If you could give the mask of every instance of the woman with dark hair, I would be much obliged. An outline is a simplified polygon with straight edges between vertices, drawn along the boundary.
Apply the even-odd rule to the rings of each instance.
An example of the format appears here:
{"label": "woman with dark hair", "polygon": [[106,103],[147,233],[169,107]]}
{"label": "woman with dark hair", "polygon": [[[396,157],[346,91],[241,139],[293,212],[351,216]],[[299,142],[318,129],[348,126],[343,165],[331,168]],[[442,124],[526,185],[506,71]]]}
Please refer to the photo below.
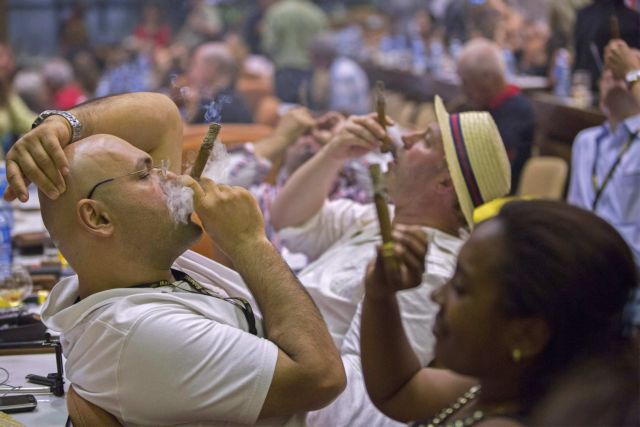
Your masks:
{"label": "woman with dark hair", "polygon": [[[608,223],[589,212],[556,201],[508,202],[496,216],[479,225],[460,252],[455,275],[431,296],[441,307],[433,328],[437,341],[435,349],[437,365],[448,369],[422,368],[407,341],[398,313],[394,292],[419,285],[426,243],[418,230],[407,228],[395,230],[395,251],[400,268],[385,273],[382,251],[367,272],[362,325],[362,363],[368,392],[375,405],[389,416],[400,421],[417,421],[415,425],[521,425],[527,422],[534,408],[553,387],[555,381],[574,367],[614,349],[620,353],[632,355],[627,369],[632,384],[628,402],[638,402],[638,358],[631,340],[624,335],[624,307],[637,283],[637,272],[631,252],[625,242]],[[591,422],[600,424],[596,416]]]}

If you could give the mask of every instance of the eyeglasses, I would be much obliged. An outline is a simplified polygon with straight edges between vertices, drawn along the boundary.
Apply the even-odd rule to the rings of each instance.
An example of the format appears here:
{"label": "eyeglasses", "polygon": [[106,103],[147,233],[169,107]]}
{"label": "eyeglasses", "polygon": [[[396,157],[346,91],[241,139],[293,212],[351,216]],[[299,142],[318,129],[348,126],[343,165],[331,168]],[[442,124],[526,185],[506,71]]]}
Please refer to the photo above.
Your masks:
{"label": "eyeglasses", "polygon": [[91,199],[96,189],[100,186],[107,183],[123,178],[131,176],[139,176],[141,180],[147,177],[154,171],[162,171],[164,167],[158,166],[149,167],[122,175],[110,178],[100,181],[94,185],[88,193],[85,199]]}

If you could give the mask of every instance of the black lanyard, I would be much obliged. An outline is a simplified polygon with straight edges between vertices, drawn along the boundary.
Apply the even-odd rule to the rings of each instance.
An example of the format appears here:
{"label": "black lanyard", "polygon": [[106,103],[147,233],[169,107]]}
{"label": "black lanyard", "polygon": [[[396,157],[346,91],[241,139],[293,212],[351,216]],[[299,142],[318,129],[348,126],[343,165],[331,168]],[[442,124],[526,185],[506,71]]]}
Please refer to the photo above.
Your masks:
{"label": "black lanyard", "polygon": [[627,140],[619,152],[612,166],[607,173],[601,185],[598,186],[597,177],[597,163],[599,155],[599,142],[596,146],[596,152],[592,168],[592,186],[595,193],[595,197],[592,206],[592,210],[595,211],[604,190],[609,183],[612,176],[619,165],[624,155],[629,149],[631,145],[635,140],[638,135],[639,131],[637,131],[630,134]]}
{"label": "black lanyard", "polygon": [[[249,331],[252,335],[257,335],[256,320],[251,305],[246,299],[239,297],[224,297],[208,289],[187,274],[179,270],[171,269],[172,274],[176,278],[176,282],[169,282],[170,281],[162,280],[155,282],[132,286],[132,288],[155,288],[169,286],[182,291],[190,293],[195,293],[212,297],[222,300],[231,304],[242,311],[247,322]],[[181,283],[185,283],[195,290],[195,292],[181,288],[177,282]]]}

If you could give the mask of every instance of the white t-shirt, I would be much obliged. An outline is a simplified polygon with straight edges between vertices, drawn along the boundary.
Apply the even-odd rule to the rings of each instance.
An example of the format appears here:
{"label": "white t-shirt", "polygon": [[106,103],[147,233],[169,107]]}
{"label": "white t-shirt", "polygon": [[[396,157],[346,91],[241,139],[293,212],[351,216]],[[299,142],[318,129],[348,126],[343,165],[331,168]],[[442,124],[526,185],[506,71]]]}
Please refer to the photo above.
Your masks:
{"label": "white t-shirt", "polygon": [[311,262],[298,273],[298,277],[313,299],[324,318],[337,348],[341,348],[342,340],[350,325],[359,302],[363,295],[363,279],[367,264],[375,256],[375,246],[380,240],[376,213],[373,205],[363,205],[347,199],[340,199],[326,203],[317,214],[300,227],[282,229],[279,233],[282,243],[287,249],[305,254]]}
{"label": "white t-shirt", "polygon": [[[361,205],[348,200],[338,200],[333,202],[325,203],[321,211],[301,227],[281,230],[281,236],[286,246],[316,259],[299,273],[299,278],[309,292],[325,318],[334,339],[341,351],[347,377],[347,388],[333,403],[322,409],[308,414],[307,423],[311,426],[324,427],[329,425],[354,427],[365,426],[387,427],[404,425],[390,419],[377,410],[366,393],[360,360],[361,301],[364,290],[364,273],[367,265],[375,253],[375,245],[381,240],[374,205]],[[432,361],[435,341],[432,329],[439,307],[431,300],[431,292],[443,285],[454,273],[458,253],[469,234],[461,229],[459,238],[432,228],[424,227],[430,243],[425,260],[425,272],[421,285],[416,288],[398,292],[397,297],[404,328],[410,343],[422,365],[426,366]]]}
{"label": "white t-shirt", "polygon": [[206,295],[176,291],[174,287],[112,289],[94,294],[74,304],[78,295],[77,276],[66,278],[56,285],[43,308],[43,320],[48,327],[61,333],[68,377],[79,395],[113,414],[125,425],[201,425],[230,426],[240,424],[255,424],[261,426],[304,425],[303,416],[256,422],[273,378],[278,352],[275,344],[263,338],[260,312],[239,275],[207,258],[187,250],[176,262],[173,267],[188,274],[207,288],[223,296],[240,296],[249,300],[254,310],[259,337],[248,333],[248,326],[242,311],[226,301]]}

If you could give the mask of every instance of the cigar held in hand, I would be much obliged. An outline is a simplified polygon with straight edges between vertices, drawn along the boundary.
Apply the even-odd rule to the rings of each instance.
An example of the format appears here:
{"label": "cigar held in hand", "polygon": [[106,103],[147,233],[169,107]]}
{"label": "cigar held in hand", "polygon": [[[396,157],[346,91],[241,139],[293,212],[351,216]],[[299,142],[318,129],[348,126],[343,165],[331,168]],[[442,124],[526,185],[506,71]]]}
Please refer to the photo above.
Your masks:
{"label": "cigar held in hand", "polygon": [[377,119],[379,123],[385,131],[385,135],[382,141],[381,152],[385,153],[388,152],[395,154],[395,146],[386,132],[386,101],[384,95],[384,83],[381,81],[377,81],[376,86],[376,107]]}
{"label": "cigar held in hand", "polygon": [[202,174],[213,149],[215,141],[221,128],[221,125],[217,123],[211,123],[200,148],[190,174],[194,179],[198,180]]}

